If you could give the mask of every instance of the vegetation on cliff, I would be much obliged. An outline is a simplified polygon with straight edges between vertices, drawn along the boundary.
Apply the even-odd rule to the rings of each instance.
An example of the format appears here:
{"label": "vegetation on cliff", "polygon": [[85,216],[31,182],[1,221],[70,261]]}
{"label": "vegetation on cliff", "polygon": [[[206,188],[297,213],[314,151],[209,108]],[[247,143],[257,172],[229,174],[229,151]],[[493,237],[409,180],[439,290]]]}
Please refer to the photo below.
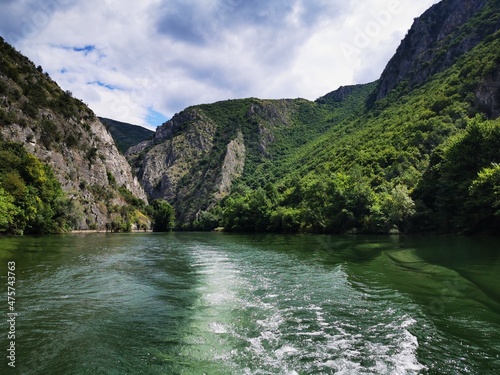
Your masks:
{"label": "vegetation on cliff", "polygon": [[112,136],[118,149],[121,153],[125,153],[129,148],[147,140],[151,139],[155,132],[140,126],[122,122],[106,118],[100,117],[98,118],[105,126]]}
{"label": "vegetation on cliff", "polygon": [[133,176],[126,160],[117,150],[111,137],[92,111],[81,101],[74,98],[70,92],[62,90],[43,70],[41,66],[36,67],[32,62],[0,38],[0,135],[3,140],[1,145],[0,174],[2,217],[0,232],[19,233],[44,233],[72,229],[97,229],[128,230],[133,227],[149,227],[149,221],[134,200],[145,200],[146,196],[138,182]]}
{"label": "vegetation on cliff", "polygon": [[[153,205],[147,206],[141,189],[134,187],[131,172],[121,165],[117,170],[110,162],[121,159],[109,135],[86,106],[58,88],[52,81],[9,47],[2,43],[2,69],[0,79],[0,121],[5,139],[23,143],[25,148],[43,161],[50,161],[62,189],[73,199],[61,198],[57,185],[40,201],[51,209],[40,208],[48,228],[64,227],[83,222],[80,215],[58,215],[60,207],[71,202],[89,226],[105,225],[108,230],[129,230],[134,222],[140,229],[149,226],[147,215],[154,219],[154,230],[210,230],[222,226],[228,231],[252,231],[334,233],[400,233],[423,232],[458,233],[500,233],[500,227],[500,48],[500,1],[445,0],[433,7],[417,20],[378,82],[342,87],[312,102],[304,99],[265,100],[253,98],[226,101],[189,107],[158,128],[153,137],[130,148],[126,155]],[[21,213],[23,195],[18,192],[39,189],[19,167],[13,171],[5,163],[0,182],[0,228],[12,230],[15,215],[29,216],[29,209]],[[71,170],[65,168],[52,156],[57,153],[65,160],[83,160]],[[27,218],[24,230],[45,232],[46,228]],[[440,23],[443,13],[447,18]]]}
{"label": "vegetation on cliff", "polygon": [[57,232],[71,229],[75,223],[73,212],[72,203],[63,192],[51,169],[37,158],[27,152],[21,144],[0,141],[0,233],[17,234],[40,234]]}
{"label": "vegetation on cliff", "polygon": [[[178,185],[172,189],[161,187],[158,193],[167,192],[178,214],[177,228],[182,229],[211,230],[222,225],[228,231],[258,231],[331,233],[352,232],[386,233],[391,232],[429,232],[494,233],[499,231],[498,172],[500,136],[498,130],[498,92],[500,33],[496,32],[487,37],[450,67],[434,75],[419,87],[410,89],[404,79],[383,100],[373,101],[378,83],[342,88],[313,102],[300,99],[279,101],[252,99],[228,101],[187,108],[187,112],[195,113],[213,129],[209,139],[211,145],[196,162],[187,166]],[[245,150],[243,173],[232,181],[231,192],[223,196],[217,193],[230,143],[237,138],[237,134],[242,134]],[[191,126],[190,122],[182,122],[171,129],[168,139],[184,136]],[[148,149],[142,151],[144,160],[148,158]],[[168,149],[175,154],[175,141]],[[160,182],[165,175],[160,173],[156,177]],[[195,143],[185,145],[196,148]]]}
{"label": "vegetation on cliff", "polygon": [[[500,120],[489,119],[491,106],[483,107],[475,92],[487,80],[498,82],[500,59],[500,35],[498,31],[462,58],[451,68],[439,74],[418,89],[406,95],[404,82],[386,98],[367,108],[361,116],[339,122],[324,134],[291,153],[283,164],[289,173],[271,184],[254,189],[239,189],[220,204],[220,223],[228,230],[258,231],[263,230],[293,232],[298,230],[319,233],[360,232],[380,233],[395,232],[433,232],[498,233],[500,211],[498,178],[500,158]],[[250,179],[263,180],[256,173]]]}

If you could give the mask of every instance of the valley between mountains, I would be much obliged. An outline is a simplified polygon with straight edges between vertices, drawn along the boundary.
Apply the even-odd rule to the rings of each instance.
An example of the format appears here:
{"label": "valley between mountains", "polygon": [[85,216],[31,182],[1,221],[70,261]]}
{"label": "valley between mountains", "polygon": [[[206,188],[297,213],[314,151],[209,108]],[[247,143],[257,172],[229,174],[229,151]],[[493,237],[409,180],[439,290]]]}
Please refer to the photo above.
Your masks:
{"label": "valley between mountains", "polygon": [[188,107],[152,132],[139,127],[97,117],[84,103],[63,90],[42,70],[4,41],[0,42],[0,233],[49,233],[79,229],[126,231],[134,229],[221,230],[238,232],[321,233],[500,233],[500,0],[442,0],[417,18],[377,82],[342,87],[313,101],[298,99],[269,100],[254,98],[230,100]]}

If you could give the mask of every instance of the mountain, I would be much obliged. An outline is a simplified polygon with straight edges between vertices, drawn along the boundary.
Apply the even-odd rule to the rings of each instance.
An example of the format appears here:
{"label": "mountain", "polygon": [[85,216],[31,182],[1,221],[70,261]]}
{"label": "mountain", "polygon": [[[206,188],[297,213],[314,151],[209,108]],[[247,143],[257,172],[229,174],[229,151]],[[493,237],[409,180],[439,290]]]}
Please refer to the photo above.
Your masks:
{"label": "mountain", "polygon": [[451,66],[462,56],[473,48],[486,37],[498,30],[500,26],[500,16],[498,12],[499,2],[484,0],[456,0],[452,1],[442,1],[434,5],[420,17],[416,18],[408,33],[382,73],[377,90],[377,99],[383,98],[403,80],[410,90],[426,81],[431,76]]}
{"label": "mountain", "polygon": [[[146,217],[129,204],[148,200],[137,179],[132,175],[130,166],[118,150],[110,134],[96,116],[84,103],[74,98],[69,91],[63,91],[43,70],[41,66],[36,66],[0,38],[0,133],[2,145],[2,162],[0,166],[0,203],[0,207],[10,218],[0,227],[0,231],[27,232],[52,232],[55,227],[45,228],[46,222],[59,222],[62,229],[100,229],[109,228],[118,229],[123,224],[137,223],[148,226]],[[51,186],[45,200],[43,193],[48,181]],[[67,217],[63,224],[61,217]]]}
{"label": "mountain", "polygon": [[500,2],[496,0],[445,0],[432,7],[416,20],[379,80],[371,84],[342,87],[313,102],[302,99],[278,100],[242,99],[189,107],[158,128],[153,138],[129,149],[126,155],[150,198],[166,198],[174,205],[179,229],[212,229],[220,225],[230,231],[261,231],[334,233],[341,232],[494,232],[500,230],[500,157],[498,153],[500,94],[499,86],[500,40],[499,26]]}
{"label": "mountain", "polygon": [[339,120],[352,117],[363,108],[366,96],[374,86],[370,84],[359,88],[342,103],[323,105],[302,99],[280,100],[242,99],[189,107],[158,128],[153,139],[128,149],[127,156],[143,184],[145,190],[150,198],[163,198],[175,204],[178,222],[187,223],[194,221],[202,212],[212,208],[232,191],[235,181],[253,188],[287,175],[291,166],[285,166],[287,157],[305,144],[307,140],[317,138]]}
{"label": "mountain", "polygon": [[121,153],[125,153],[129,148],[147,140],[151,139],[155,132],[140,126],[122,122],[106,118],[99,117],[99,119],[109,132],[113,138],[118,149]]}

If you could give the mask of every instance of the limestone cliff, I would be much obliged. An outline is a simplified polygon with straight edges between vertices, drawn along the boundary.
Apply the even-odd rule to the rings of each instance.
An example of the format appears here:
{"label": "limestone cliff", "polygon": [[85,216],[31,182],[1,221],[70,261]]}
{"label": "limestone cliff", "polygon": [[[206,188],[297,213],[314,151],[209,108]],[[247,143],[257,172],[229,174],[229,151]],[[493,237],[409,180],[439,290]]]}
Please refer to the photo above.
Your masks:
{"label": "limestone cliff", "polygon": [[243,99],[191,107],[186,109],[158,128],[152,140],[144,142],[129,149],[126,155],[150,198],[164,198],[175,205],[178,223],[190,223],[231,193],[235,183],[246,173],[250,173],[260,161],[272,158],[274,154],[271,149],[275,139],[292,127],[292,118],[301,100],[279,100],[271,101],[252,99]]}
{"label": "limestone cliff", "polygon": [[479,110],[490,118],[495,119],[500,117],[500,65],[496,65],[498,66],[490,73],[488,78],[481,82],[475,90],[475,105]]}
{"label": "limestone cliff", "polygon": [[239,131],[237,137],[228,144],[226,153],[222,167],[221,178],[219,186],[219,191],[215,193],[215,197],[218,201],[228,195],[231,191],[232,182],[243,174],[245,159],[245,148],[243,136]]}
{"label": "limestone cliff", "polygon": [[[153,199],[162,198],[172,201],[175,197],[179,182],[210,150],[213,145],[213,139],[216,125],[206,116],[202,112],[195,109],[191,109],[183,112],[158,128],[153,140],[142,143],[128,150],[127,154],[133,165],[139,165],[138,174],[148,195]],[[142,159],[141,152],[147,151]],[[177,132],[181,128],[186,130]]]}
{"label": "limestone cliff", "polygon": [[34,64],[0,39],[0,133],[5,140],[22,143],[28,151],[51,166],[63,188],[75,201],[75,206],[80,215],[77,229],[102,228],[113,219],[113,208],[125,205],[125,200],[118,190],[127,189],[138,198],[146,200],[146,194],[133,174],[124,156],[119,153],[111,136],[104,126],[90,109],[80,101],[72,97],[71,93],[62,91],[40,67],[36,68]]}

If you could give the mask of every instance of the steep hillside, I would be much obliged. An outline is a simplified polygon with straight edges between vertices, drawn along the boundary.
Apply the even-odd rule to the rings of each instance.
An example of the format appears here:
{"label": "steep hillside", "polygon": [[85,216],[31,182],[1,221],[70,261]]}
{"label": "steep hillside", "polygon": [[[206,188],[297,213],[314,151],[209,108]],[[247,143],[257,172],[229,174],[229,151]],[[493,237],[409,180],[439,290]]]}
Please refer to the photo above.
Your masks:
{"label": "steep hillside", "polygon": [[423,83],[431,76],[442,71],[451,66],[462,56],[473,48],[486,37],[500,28],[499,0],[445,0],[433,6],[420,17],[416,18],[414,23],[403,41],[386,67],[380,79],[376,95],[377,99],[382,99],[399,84],[403,82],[408,91]]}
{"label": "steep hillside", "polygon": [[[497,165],[500,161],[495,150],[498,135],[499,93],[500,41],[498,27],[499,1],[444,0],[418,18],[379,81],[371,84],[343,87],[313,102],[302,100],[235,100],[188,108],[158,129],[153,139],[129,150],[128,156],[150,196],[165,198],[174,204],[178,217],[178,226],[183,228],[206,229],[222,226],[227,230],[251,231],[370,232],[384,233],[395,231],[492,232],[499,227],[495,218],[500,204],[495,197],[500,191]],[[471,139],[487,143],[488,147],[476,149],[472,153],[462,152],[462,160],[457,159],[457,151]],[[457,184],[457,168],[468,168],[462,183]],[[474,216],[472,207],[482,213]],[[478,221],[492,225],[478,225]]]}
{"label": "steep hillside", "polygon": [[113,138],[118,149],[121,153],[125,153],[129,148],[152,138],[155,132],[143,127],[106,118],[100,117],[98,118],[105,126]]}
{"label": "steep hillside", "polygon": [[[39,66],[37,67],[0,38],[0,134],[4,141],[19,143],[29,152],[51,168],[62,188],[72,202],[73,218],[73,227],[77,229],[104,228],[113,222],[117,225],[126,218],[131,219],[133,215],[131,210],[127,211],[127,201],[134,202],[138,199],[146,200],[146,195],[136,179],[132,175],[130,167],[124,157],[118,151],[111,136],[104,126],[90,109],[80,101],[72,97],[71,93],[62,91]],[[0,179],[5,191],[5,174]]]}
{"label": "steep hillside", "polygon": [[[323,105],[302,99],[286,100],[263,100],[255,99],[233,100],[191,107],[178,114],[158,128],[154,138],[130,149],[127,154],[148,195],[153,198],[164,198],[174,203],[177,213],[178,222],[189,228],[192,222],[197,220],[203,212],[212,208],[220,201],[233,191],[235,180],[240,185],[256,188],[268,182],[275,181],[291,172],[289,167],[283,168],[283,161],[309,140],[314,139],[333,126],[338,120],[355,116],[355,108],[363,108],[367,95],[374,89],[374,83],[363,87],[346,96],[344,103],[328,99],[320,99],[328,103]],[[351,109],[345,110],[347,104]]]}

